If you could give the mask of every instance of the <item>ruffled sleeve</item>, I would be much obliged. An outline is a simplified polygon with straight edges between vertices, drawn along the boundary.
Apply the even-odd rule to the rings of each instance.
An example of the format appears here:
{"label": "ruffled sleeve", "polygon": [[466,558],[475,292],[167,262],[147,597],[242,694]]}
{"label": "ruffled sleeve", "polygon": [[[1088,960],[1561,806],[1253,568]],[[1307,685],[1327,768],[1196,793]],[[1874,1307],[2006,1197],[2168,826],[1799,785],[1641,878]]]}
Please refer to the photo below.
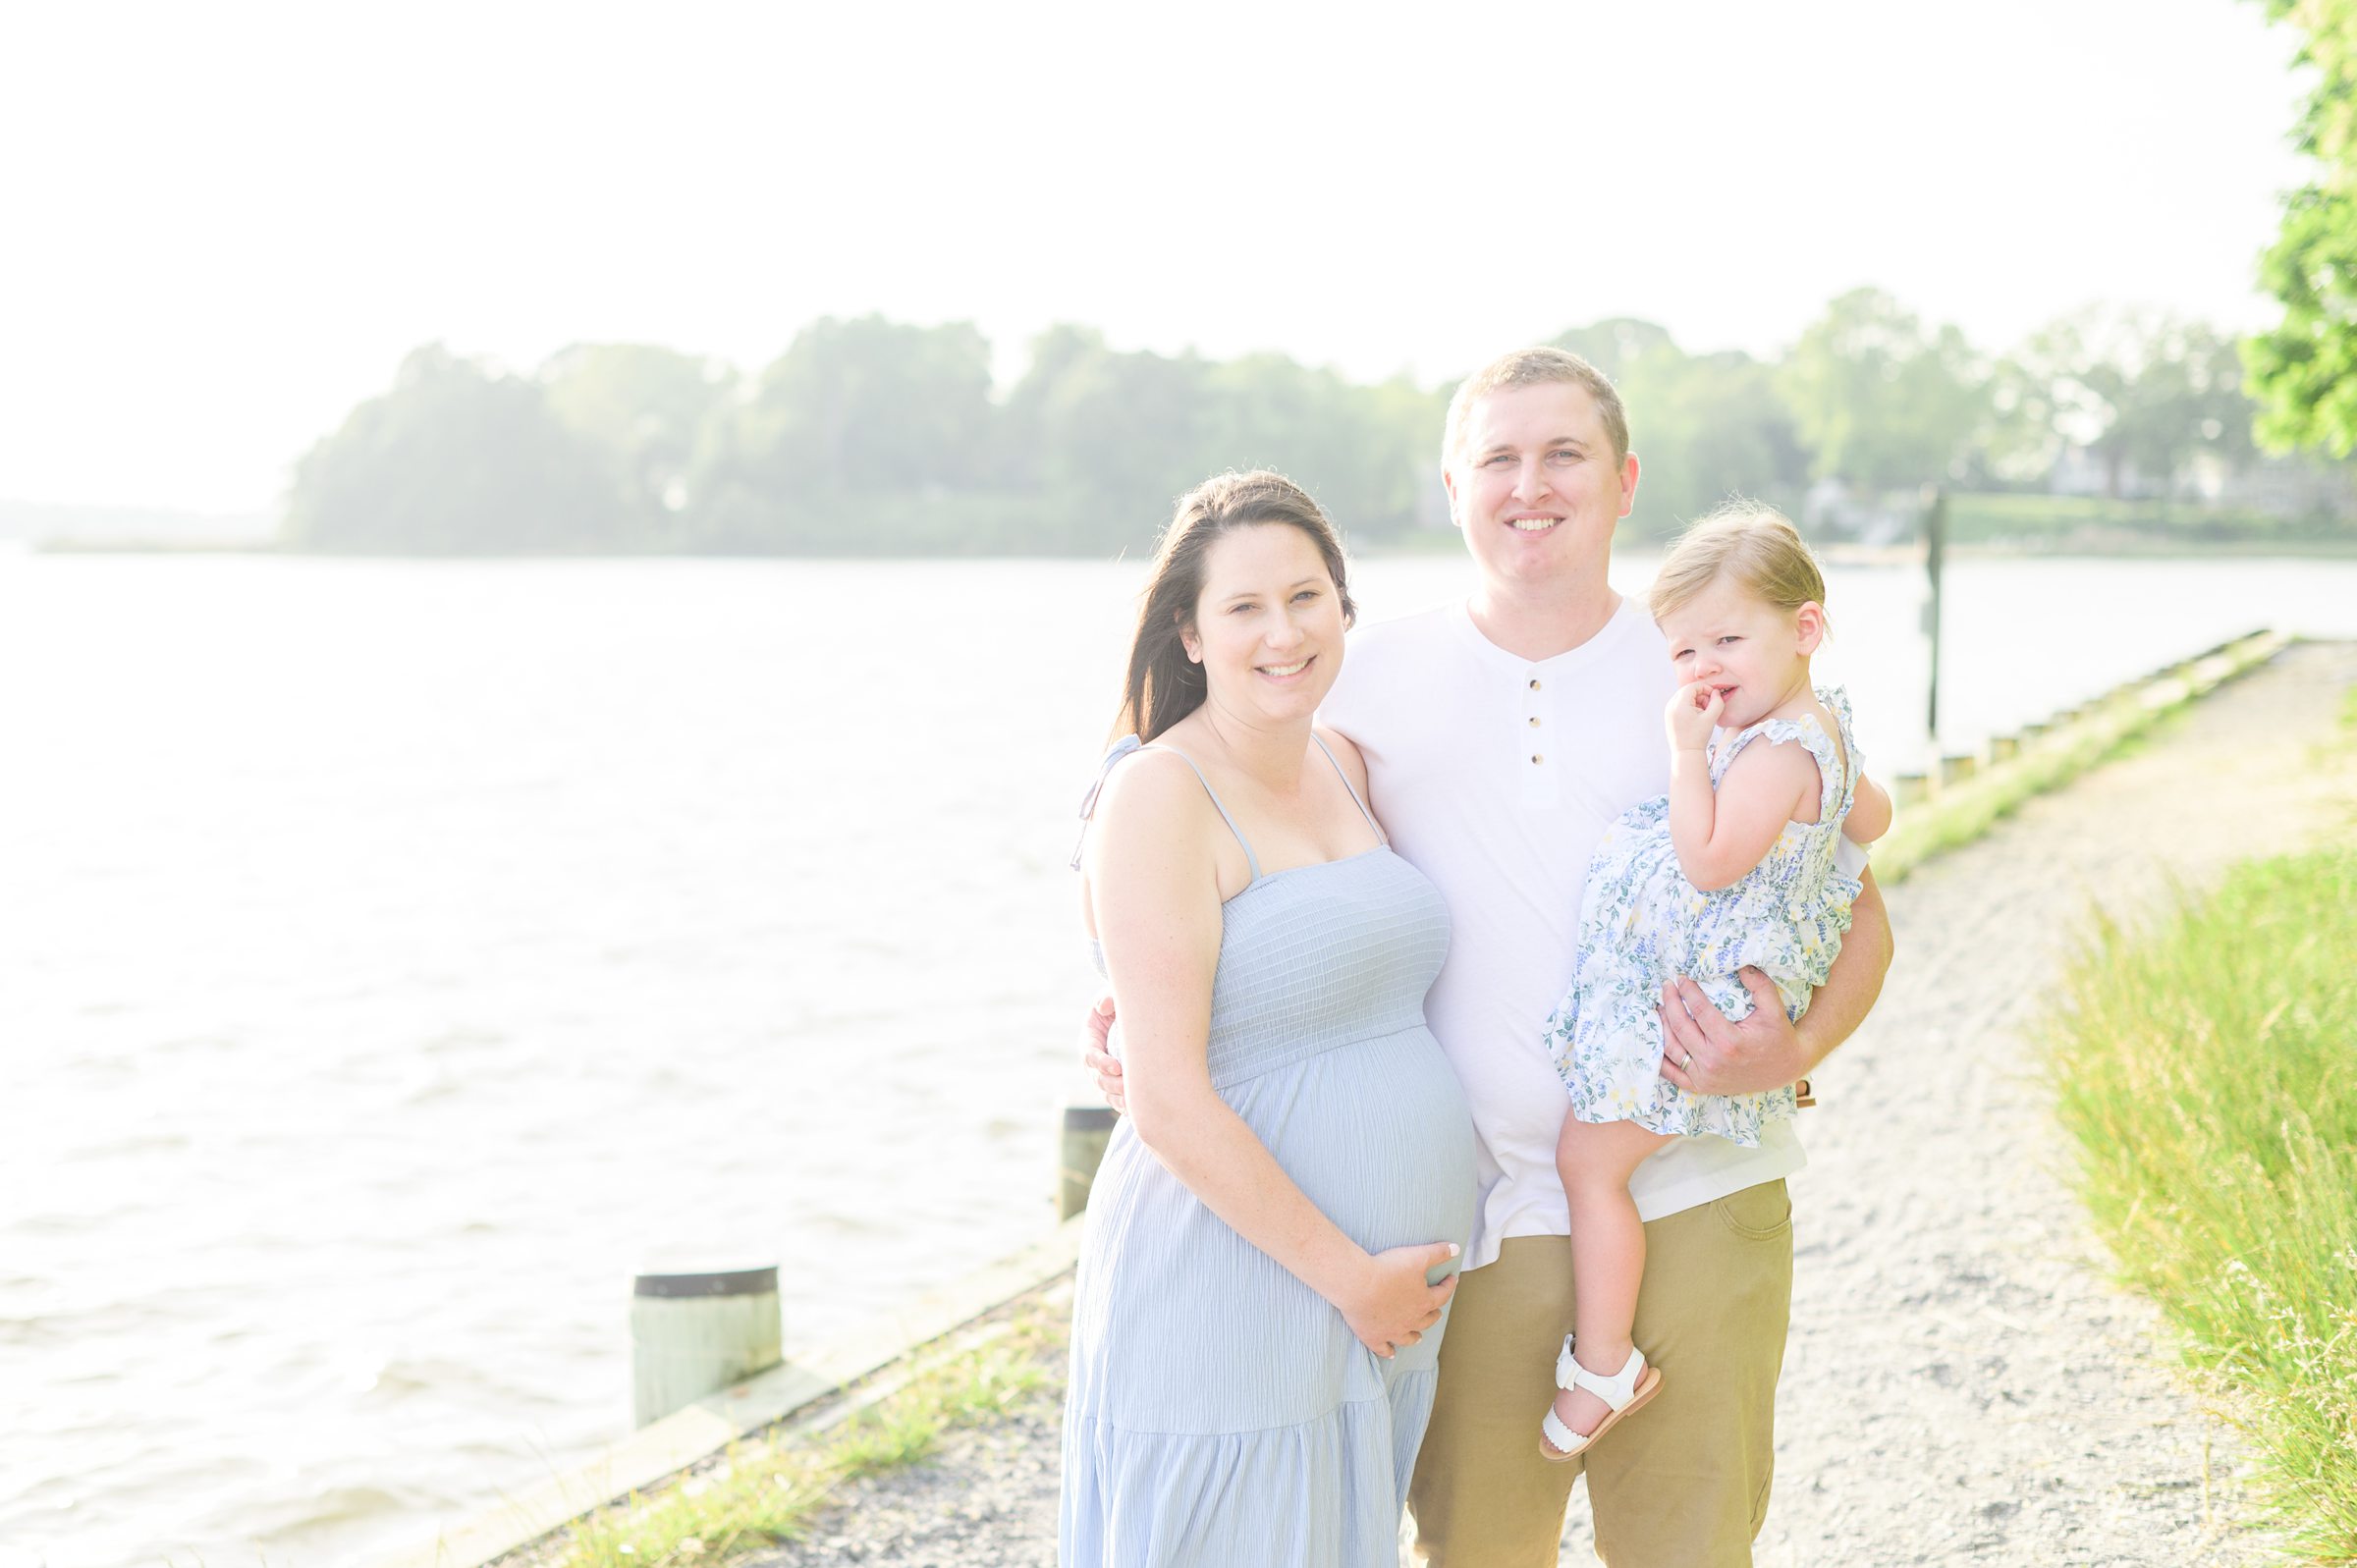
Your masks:
{"label": "ruffled sleeve", "polygon": [[1817,697],[1834,717],[1839,732],[1841,754],[1846,757],[1848,766],[1838,791],[1837,805],[1830,802],[1823,809],[1826,820],[1843,821],[1854,804],[1856,784],[1866,774],[1864,758],[1855,736],[1852,708],[1845,688],[1838,686],[1817,687]]}
{"label": "ruffled sleeve", "polygon": [[[1861,771],[1851,733],[1847,698],[1839,688],[1819,688],[1817,695],[1835,715],[1843,739],[1838,748],[1813,714],[1793,719],[1770,719],[1741,730],[1713,756],[1712,781],[1715,789],[1738,754],[1752,741],[1763,738],[1772,743],[1800,743],[1816,762],[1820,775],[1819,824],[1838,825],[1847,813],[1854,795],[1854,780]],[[1845,770],[1842,764],[1845,752],[1851,765]]]}

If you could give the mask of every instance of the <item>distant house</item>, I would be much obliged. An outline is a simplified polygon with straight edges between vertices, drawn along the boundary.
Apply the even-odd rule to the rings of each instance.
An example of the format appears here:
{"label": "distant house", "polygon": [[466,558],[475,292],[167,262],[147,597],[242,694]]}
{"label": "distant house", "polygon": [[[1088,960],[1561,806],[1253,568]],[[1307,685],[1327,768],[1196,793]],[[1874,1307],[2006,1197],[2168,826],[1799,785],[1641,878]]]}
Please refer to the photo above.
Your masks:
{"label": "distant house", "polygon": [[1841,540],[1876,546],[1892,544],[1915,537],[1920,524],[1918,510],[1903,497],[1882,496],[1858,491],[1841,478],[1828,477],[1814,481],[1803,495],[1797,522],[1804,534],[1813,539]]}
{"label": "distant house", "polygon": [[2345,463],[2330,463],[2303,457],[2272,457],[2230,466],[2210,454],[2201,454],[2189,467],[2189,488],[2210,504],[2223,510],[2293,518],[2328,516],[2345,521],[2357,520],[2357,470]]}
{"label": "distant house", "polygon": [[[2047,487],[2051,494],[2065,496],[2107,496],[2112,493],[2113,476],[2109,462],[2084,447],[2073,444],[2064,446],[2049,472]],[[2131,481],[2140,478],[2124,466],[2119,476],[2122,497],[2144,493],[2141,489],[2131,488]]]}

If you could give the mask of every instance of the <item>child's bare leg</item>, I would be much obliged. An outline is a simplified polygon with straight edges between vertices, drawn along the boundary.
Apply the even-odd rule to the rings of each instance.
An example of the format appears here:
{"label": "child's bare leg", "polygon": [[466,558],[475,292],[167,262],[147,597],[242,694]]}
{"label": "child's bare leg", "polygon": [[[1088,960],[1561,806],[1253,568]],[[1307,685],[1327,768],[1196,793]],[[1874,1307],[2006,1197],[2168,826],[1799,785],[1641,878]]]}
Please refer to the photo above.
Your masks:
{"label": "child's bare leg", "polygon": [[[1587,1123],[1567,1114],[1559,1141],[1557,1163],[1568,1197],[1575,1298],[1575,1361],[1589,1372],[1606,1377],[1617,1374],[1629,1359],[1634,1316],[1645,1260],[1645,1233],[1627,1182],[1640,1162],[1670,1139],[1629,1121]],[[1591,1433],[1611,1410],[1602,1399],[1584,1390],[1562,1390],[1556,1395],[1555,1412],[1574,1433]]]}

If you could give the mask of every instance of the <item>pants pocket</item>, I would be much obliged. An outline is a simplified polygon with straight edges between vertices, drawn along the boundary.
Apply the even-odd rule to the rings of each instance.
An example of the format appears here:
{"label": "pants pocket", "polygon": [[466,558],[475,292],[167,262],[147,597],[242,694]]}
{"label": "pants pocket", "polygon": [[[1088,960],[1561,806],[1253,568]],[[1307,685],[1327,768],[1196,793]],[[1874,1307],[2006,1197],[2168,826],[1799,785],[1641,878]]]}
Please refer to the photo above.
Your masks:
{"label": "pants pocket", "polygon": [[1774,1240],[1788,1235],[1791,1228],[1791,1207],[1785,1181],[1779,1179],[1753,1186],[1720,1199],[1712,1206],[1713,1212],[1729,1231],[1748,1240]]}

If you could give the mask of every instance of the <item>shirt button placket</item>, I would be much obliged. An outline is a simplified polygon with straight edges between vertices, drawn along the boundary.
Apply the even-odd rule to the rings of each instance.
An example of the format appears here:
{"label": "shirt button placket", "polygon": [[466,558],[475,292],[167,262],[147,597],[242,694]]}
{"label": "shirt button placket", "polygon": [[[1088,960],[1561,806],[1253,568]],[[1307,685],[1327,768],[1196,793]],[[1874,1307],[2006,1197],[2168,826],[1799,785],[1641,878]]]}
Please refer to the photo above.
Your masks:
{"label": "shirt button placket", "polygon": [[1561,804],[1561,787],[1564,782],[1564,766],[1559,761],[1550,763],[1550,751],[1557,749],[1546,744],[1546,720],[1543,708],[1546,683],[1538,667],[1525,665],[1522,675],[1523,685],[1520,730],[1515,754],[1527,760],[1515,766],[1521,780],[1520,796],[1523,806],[1544,812]]}

